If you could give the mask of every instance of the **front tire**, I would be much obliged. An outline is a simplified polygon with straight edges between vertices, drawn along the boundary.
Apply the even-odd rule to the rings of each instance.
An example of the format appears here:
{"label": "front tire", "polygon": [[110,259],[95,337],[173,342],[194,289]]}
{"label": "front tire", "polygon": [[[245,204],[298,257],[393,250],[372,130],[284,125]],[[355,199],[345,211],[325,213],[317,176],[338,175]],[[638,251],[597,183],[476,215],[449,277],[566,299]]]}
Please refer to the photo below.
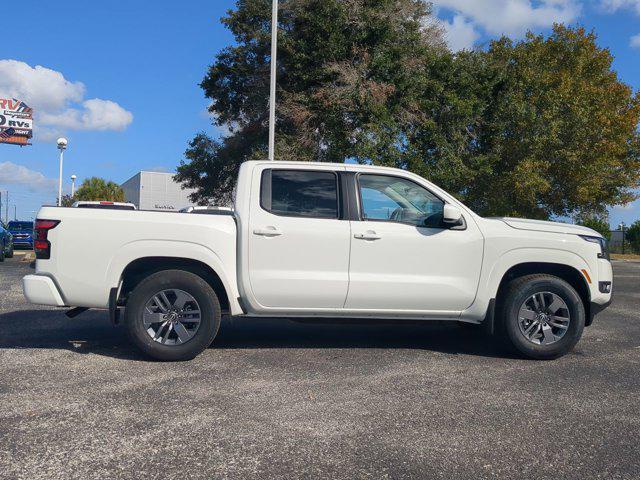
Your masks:
{"label": "front tire", "polygon": [[180,361],[192,359],[207,348],[213,341],[219,329],[221,318],[221,310],[217,295],[210,285],[198,275],[183,270],[166,270],[152,274],[139,283],[132,292],[126,306],[125,315],[126,328],[131,341],[146,354],[155,359],[165,361]]}
{"label": "front tire", "polygon": [[7,254],[6,253],[6,258],[13,258],[14,256],[14,247],[12,244],[11,247]]}
{"label": "front tire", "polygon": [[555,276],[543,274],[536,274],[517,278],[508,284],[500,306],[500,333],[508,347],[527,358],[545,360],[558,358],[571,351],[580,339],[584,328],[585,320],[585,309],[581,297],[569,283]]}

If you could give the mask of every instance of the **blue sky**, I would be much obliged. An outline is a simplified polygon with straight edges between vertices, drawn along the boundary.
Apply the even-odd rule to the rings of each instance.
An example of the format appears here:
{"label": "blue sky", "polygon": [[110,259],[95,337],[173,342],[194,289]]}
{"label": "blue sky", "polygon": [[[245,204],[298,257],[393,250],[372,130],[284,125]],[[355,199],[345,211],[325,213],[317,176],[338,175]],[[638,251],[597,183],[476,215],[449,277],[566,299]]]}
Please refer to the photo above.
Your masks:
{"label": "blue sky", "polygon": [[[58,157],[54,139],[63,134],[69,139],[64,168],[65,191],[69,191],[69,176],[76,173],[79,182],[87,176],[98,175],[120,183],[143,169],[174,171],[193,135],[199,131],[217,134],[206,113],[207,101],[198,85],[215,54],[234,40],[218,21],[235,2],[228,0],[205,1],[191,0],[179,4],[162,0],[151,2],[138,0],[89,2],[61,0],[57,2],[28,2],[22,5],[19,13],[4,14],[5,24],[10,26],[12,17],[18,20],[14,42],[9,35],[0,45],[0,97],[18,92],[38,111],[33,146],[23,148],[0,144],[0,191],[9,190],[11,207],[16,204],[19,219],[30,219],[42,203],[54,203],[57,189]],[[481,46],[502,32],[518,38],[528,29],[547,33],[554,20],[595,29],[601,46],[609,47],[615,57],[615,67],[623,81],[640,91],[640,0],[475,0],[436,0],[436,12],[446,29],[448,41],[453,49]],[[611,213],[611,225],[640,219],[640,201],[624,208],[614,208]]]}

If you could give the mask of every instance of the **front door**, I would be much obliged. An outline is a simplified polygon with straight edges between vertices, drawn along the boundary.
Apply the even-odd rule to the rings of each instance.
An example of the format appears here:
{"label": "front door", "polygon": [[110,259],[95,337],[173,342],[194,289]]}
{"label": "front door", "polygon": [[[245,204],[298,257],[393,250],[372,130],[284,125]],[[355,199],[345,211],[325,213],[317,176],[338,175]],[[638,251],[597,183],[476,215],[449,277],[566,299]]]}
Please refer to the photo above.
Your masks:
{"label": "front door", "polygon": [[254,299],[263,307],[278,309],[331,309],[344,307],[348,287],[348,271],[350,240],[350,222],[340,218],[340,201],[338,176],[334,169],[320,167],[316,170],[292,168],[264,169],[260,175],[260,199],[252,200],[249,230],[249,254],[248,258],[250,283]]}
{"label": "front door", "polygon": [[451,228],[442,223],[443,201],[426,188],[409,179],[398,176],[367,174],[358,174],[357,181],[360,198],[361,221],[352,221],[353,238],[351,247],[349,292],[345,308],[350,309],[385,310],[413,312],[455,312],[463,310],[473,304],[479,281],[483,251],[483,237],[472,219],[467,219],[464,224]]}

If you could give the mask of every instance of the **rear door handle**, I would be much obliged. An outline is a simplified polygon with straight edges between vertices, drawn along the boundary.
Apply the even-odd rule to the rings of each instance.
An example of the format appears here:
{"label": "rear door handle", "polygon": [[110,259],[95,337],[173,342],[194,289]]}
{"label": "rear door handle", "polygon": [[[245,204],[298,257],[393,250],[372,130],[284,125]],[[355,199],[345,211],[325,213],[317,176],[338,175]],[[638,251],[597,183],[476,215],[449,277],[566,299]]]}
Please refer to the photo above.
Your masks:
{"label": "rear door handle", "polygon": [[374,232],[372,231],[368,231],[364,233],[358,233],[354,234],[354,238],[358,239],[369,240],[377,240],[382,238]]}
{"label": "rear door handle", "polygon": [[275,227],[271,226],[268,227],[255,229],[254,228],[253,233],[256,235],[264,236],[269,237],[273,237],[282,235],[281,231]]}

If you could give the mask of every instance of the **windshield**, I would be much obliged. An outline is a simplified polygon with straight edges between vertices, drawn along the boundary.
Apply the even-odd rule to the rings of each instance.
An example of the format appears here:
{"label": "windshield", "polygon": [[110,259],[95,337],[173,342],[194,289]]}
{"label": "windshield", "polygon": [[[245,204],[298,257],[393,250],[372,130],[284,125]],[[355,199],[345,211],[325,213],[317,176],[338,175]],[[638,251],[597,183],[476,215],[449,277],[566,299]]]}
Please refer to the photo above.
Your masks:
{"label": "windshield", "polygon": [[33,230],[33,222],[20,222],[12,221],[8,223],[7,229],[12,231],[23,232],[32,232]]}

